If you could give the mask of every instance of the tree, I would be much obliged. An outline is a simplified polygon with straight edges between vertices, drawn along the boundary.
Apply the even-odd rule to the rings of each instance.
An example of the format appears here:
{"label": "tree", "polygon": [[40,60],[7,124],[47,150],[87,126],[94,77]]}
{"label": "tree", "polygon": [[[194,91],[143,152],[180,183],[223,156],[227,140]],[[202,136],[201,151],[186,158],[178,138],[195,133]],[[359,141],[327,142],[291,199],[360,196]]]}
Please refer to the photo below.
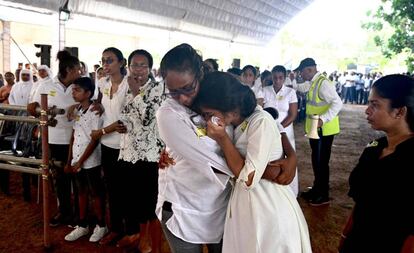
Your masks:
{"label": "tree", "polygon": [[[362,25],[364,28],[378,32],[374,39],[376,45],[381,47],[383,53],[387,58],[391,58],[396,55],[402,53],[406,53],[407,55],[406,64],[409,71],[414,71],[414,0],[381,0],[381,4],[375,12],[369,12],[368,15],[371,21]],[[387,29],[389,25],[393,30],[391,35],[387,36],[380,32]]]}

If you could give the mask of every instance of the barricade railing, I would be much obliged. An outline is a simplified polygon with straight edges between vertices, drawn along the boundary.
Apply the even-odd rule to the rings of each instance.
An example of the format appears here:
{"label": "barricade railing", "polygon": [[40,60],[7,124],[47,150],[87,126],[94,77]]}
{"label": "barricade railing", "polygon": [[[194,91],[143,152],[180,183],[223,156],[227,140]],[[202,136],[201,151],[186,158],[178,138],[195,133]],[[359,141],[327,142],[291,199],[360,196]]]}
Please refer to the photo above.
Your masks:
{"label": "barricade railing", "polygon": [[[47,94],[41,94],[41,105],[34,108],[30,108],[25,106],[10,105],[0,104],[0,109],[18,111],[27,111],[37,116],[22,116],[0,115],[0,120],[6,121],[25,122],[29,123],[40,124],[41,129],[42,159],[29,158],[10,155],[0,154],[0,161],[4,161],[9,163],[0,163],[0,169],[3,169],[17,172],[34,174],[37,175],[42,175],[43,209],[43,218],[44,222],[43,226],[44,248],[50,248],[50,238],[49,223],[50,217],[49,194],[49,157],[48,134],[48,126],[56,125],[56,120],[53,118],[58,114],[64,114],[64,110],[54,107],[48,108]],[[33,167],[23,166],[24,165],[40,166],[37,169]],[[50,114],[51,119],[47,118]]]}

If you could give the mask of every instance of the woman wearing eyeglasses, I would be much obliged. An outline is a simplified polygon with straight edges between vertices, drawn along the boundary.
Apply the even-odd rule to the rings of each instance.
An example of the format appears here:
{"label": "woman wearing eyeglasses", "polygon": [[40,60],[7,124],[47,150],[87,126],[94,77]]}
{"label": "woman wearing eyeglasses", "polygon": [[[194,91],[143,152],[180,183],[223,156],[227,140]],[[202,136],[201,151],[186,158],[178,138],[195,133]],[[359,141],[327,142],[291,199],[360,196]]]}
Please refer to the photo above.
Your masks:
{"label": "woman wearing eyeglasses", "polygon": [[[199,84],[203,77],[202,60],[195,50],[188,44],[181,44],[168,52],[161,61],[161,72],[164,80],[166,100],[157,112],[157,121],[160,135],[166,145],[166,150],[175,162],[163,170],[159,170],[159,189],[156,213],[161,222],[164,233],[173,253],[202,253],[203,244],[207,244],[208,252],[221,252],[224,227],[225,215],[230,195],[231,188],[229,180],[233,175],[215,147],[219,146],[207,136],[200,118],[191,108],[199,90]],[[289,183],[293,176],[289,176],[285,184]],[[275,175],[268,177],[274,179]]]}
{"label": "woman wearing eyeglasses", "polygon": [[119,164],[118,160],[120,145],[121,134],[116,131],[117,125],[111,123],[118,121],[121,110],[125,103],[125,99],[128,85],[125,66],[125,60],[122,53],[118,48],[110,47],[104,50],[102,54],[102,64],[106,77],[99,79],[97,84],[100,92],[98,98],[98,102],[100,102],[104,110],[103,117],[103,124],[104,128],[92,131],[92,138],[97,140],[100,139],[101,143],[102,159],[101,163],[103,168],[105,182],[107,187],[110,219],[110,233],[105,236],[100,242],[100,244],[106,244],[121,238],[124,233],[123,224],[122,207],[120,204],[121,194],[119,190],[123,183],[121,177],[122,172],[119,172]]}
{"label": "woman wearing eyeglasses", "polygon": [[[121,132],[119,145],[120,149],[115,176],[120,177],[117,193],[117,203],[123,212],[122,217],[125,224],[125,236],[116,244],[120,247],[127,247],[132,246],[140,239],[140,252],[160,252],[160,229],[155,212],[155,208],[158,191],[158,162],[163,144],[159,137],[155,114],[163,100],[163,88],[152,76],[150,71],[153,64],[153,59],[150,53],[144,50],[135,50],[128,58],[129,75],[126,84],[125,101],[121,107],[119,119],[107,128],[103,128],[102,134],[113,131]],[[152,249],[146,244],[146,226],[148,222],[151,235]]]}

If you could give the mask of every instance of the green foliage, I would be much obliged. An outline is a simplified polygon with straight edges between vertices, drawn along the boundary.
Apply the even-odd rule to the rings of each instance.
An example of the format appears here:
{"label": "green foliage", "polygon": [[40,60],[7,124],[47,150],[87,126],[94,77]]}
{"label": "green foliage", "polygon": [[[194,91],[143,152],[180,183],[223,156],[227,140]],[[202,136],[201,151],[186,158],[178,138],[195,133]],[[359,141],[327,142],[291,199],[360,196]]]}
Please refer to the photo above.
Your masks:
{"label": "green foliage", "polygon": [[[373,31],[378,32],[377,36],[374,37],[375,44],[381,48],[383,53],[387,58],[391,58],[396,55],[402,53],[407,53],[406,63],[409,71],[414,71],[414,0],[382,0],[381,4],[375,12],[368,12],[367,15],[371,18],[370,22],[363,24],[363,28]],[[380,33],[385,29],[386,24],[393,28],[393,33],[389,36],[384,35],[384,33]]]}

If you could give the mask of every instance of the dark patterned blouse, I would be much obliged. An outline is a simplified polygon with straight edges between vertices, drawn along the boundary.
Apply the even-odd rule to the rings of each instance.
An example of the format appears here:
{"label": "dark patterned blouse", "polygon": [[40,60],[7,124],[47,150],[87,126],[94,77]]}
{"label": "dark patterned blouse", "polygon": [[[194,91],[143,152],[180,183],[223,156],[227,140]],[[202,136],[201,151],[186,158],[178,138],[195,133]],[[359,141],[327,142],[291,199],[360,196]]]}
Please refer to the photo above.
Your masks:
{"label": "dark patterned blouse", "polygon": [[158,109],[163,101],[163,88],[160,82],[149,79],[145,85],[141,89],[139,94],[134,97],[128,86],[126,103],[121,112],[120,119],[127,127],[127,132],[121,135],[120,150],[119,159],[130,162],[135,163],[139,160],[153,162],[158,162],[161,150],[163,149],[164,145],[159,136],[156,120],[156,113]]}

